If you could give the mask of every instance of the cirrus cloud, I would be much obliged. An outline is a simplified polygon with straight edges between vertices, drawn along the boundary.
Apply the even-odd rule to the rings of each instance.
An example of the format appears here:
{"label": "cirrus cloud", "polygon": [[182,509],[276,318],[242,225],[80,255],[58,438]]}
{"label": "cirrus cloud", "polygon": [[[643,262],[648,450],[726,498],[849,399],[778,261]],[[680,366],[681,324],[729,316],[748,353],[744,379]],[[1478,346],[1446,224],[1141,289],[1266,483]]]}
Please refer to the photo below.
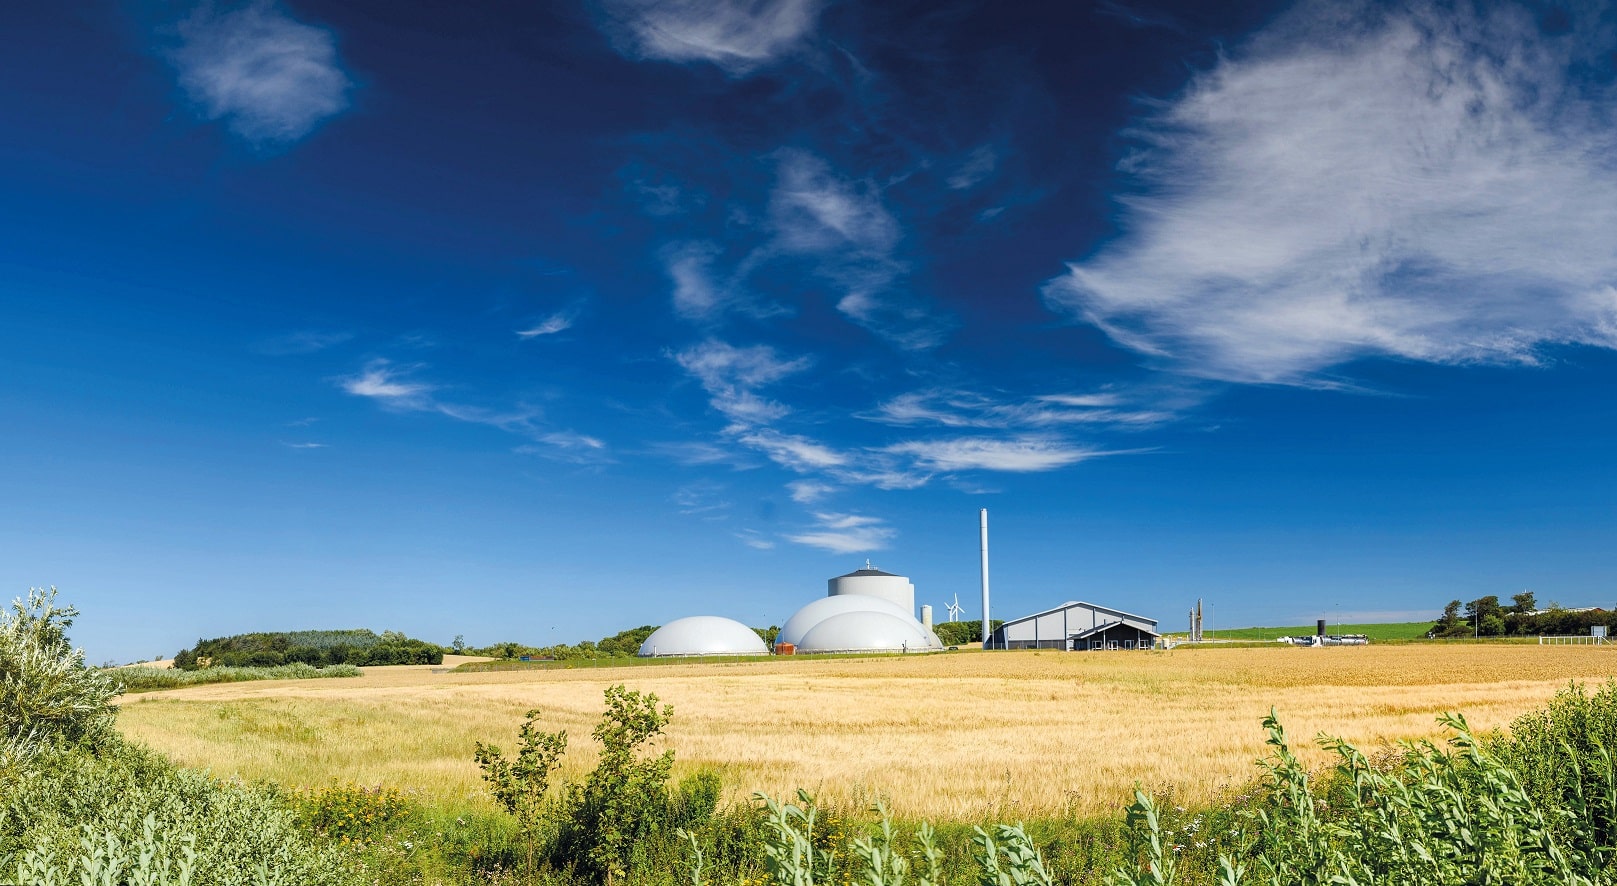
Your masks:
{"label": "cirrus cloud", "polygon": [[1102,328],[1118,342],[1182,372],[1240,382],[1316,383],[1319,371],[1360,357],[1380,355],[1438,363],[1535,362],[1540,347],[1561,342],[1617,347],[1617,170],[1611,84],[1581,81],[1573,74],[1583,57],[1613,47],[1584,45],[1579,33],[1606,34],[1597,27],[1546,37],[1525,8],[1416,6],[1395,13],[1307,5],[1239,56],[1223,59],[1137,128],[1145,147],[1122,166],[1143,185],[1121,199],[1124,232],[1044,287],[1051,308]]}

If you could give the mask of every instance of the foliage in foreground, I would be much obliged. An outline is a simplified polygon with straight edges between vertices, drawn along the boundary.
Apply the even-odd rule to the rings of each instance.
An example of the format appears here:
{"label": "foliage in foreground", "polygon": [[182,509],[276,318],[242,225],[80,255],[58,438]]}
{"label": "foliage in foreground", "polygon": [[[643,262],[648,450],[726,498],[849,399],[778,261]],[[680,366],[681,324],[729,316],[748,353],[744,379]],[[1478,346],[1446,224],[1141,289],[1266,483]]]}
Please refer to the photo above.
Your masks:
{"label": "foliage in foreground", "polygon": [[287,798],[271,788],[218,782],[204,773],[179,768],[151,752],[113,740],[96,751],[78,748],[41,755],[22,771],[0,783],[0,882],[15,871],[20,884],[84,883],[183,883],[205,886],[336,886],[354,881],[337,848],[310,841]]}
{"label": "foliage in foreground", "polygon": [[301,663],[263,668],[211,667],[200,670],[163,669],[136,666],[113,669],[106,672],[122,692],[140,692],[207,684],[264,680],[285,680],[348,677],[358,677],[363,674],[357,666],[344,664],[332,665],[321,668]]}
{"label": "foliage in foreground", "polygon": [[39,886],[135,884],[149,886],[338,886],[353,880],[333,851],[312,844],[297,825],[291,805],[273,789],[221,784],[202,773],[183,770],[149,752],[125,744],[110,728],[115,714],[110,702],[117,690],[107,673],[86,667],[82,651],[70,648],[65,632],[77,610],[57,606],[54,590],[34,590],[0,617],[0,761],[0,882]]}

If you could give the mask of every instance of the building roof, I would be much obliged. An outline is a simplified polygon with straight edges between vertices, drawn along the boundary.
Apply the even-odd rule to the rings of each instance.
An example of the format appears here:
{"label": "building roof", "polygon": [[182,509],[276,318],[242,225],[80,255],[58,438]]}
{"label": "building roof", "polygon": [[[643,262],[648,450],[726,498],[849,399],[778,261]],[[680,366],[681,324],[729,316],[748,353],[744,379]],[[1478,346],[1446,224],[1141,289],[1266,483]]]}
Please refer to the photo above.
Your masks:
{"label": "building roof", "polygon": [[1133,619],[1155,625],[1159,622],[1155,619],[1082,601],[1067,601],[1055,607],[1004,622],[1001,627],[1023,622],[1076,607],[1083,607],[1093,610],[1125,618]]}
{"label": "building roof", "polygon": [[[1077,633],[1071,634],[1068,639],[1077,640],[1083,640],[1103,633],[1111,629],[1125,624],[1121,621],[1111,621]],[[1134,625],[1127,625],[1134,630],[1155,637],[1161,636],[1157,632],[1140,628]]]}
{"label": "building roof", "polygon": [[836,578],[865,577],[869,576],[888,577],[902,577],[895,574],[889,573],[875,568],[866,567]]}

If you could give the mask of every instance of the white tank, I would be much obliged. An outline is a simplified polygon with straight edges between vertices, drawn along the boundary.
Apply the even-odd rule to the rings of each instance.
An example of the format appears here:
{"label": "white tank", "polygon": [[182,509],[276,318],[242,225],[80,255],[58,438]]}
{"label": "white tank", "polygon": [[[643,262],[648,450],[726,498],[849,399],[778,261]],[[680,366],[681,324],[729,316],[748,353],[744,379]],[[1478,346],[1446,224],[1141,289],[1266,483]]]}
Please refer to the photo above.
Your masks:
{"label": "white tank", "polygon": [[942,647],[937,638],[912,619],[887,612],[873,611],[851,611],[829,617],[818,623],[803,636],[796,650],[801,653],[910,652],[930,652]]}
{"label": "white tank", "polygon": [[652,633],[640,647],[638,654],[643,657],[729,655],[768,655],[768,648],[756,632],[738,621],[718,616],[691,616],[672,621]]}
{"label": "white tank", "polygon": [[913,619],[915,610],[915,588],[907,577],[884,572],[871,566],[868,560],[865,568],[828,580],[828,596],[857,595],[871,596],[887,600],[902,608],[906,615]]}
{"label": "white tank", "polygon": [[828,618],[848,612],[867,611],[881,612],[904,618],[909,618],[901,606],[882,598],[865,595],[848,594],[817,599],[797,610],[783,625],[777,636],[776,642],[798,645],[811,629]]}

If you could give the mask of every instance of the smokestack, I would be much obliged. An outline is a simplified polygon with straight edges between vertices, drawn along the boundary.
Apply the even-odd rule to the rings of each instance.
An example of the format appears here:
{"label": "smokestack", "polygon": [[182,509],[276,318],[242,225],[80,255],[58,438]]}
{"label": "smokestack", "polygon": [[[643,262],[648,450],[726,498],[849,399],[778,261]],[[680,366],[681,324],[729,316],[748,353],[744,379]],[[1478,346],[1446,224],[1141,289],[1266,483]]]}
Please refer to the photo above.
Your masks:
{"label": "smokestack", "polygon": [[982,623],[981,632],[983,644],[987,649],[990,639],[991,632],[990,621],[990,593],[988,547],[988,511],[984,507],[980,512],[981,585],[982,593]]}
{"label": "smokestack", "polygon": [[933,610],[931,605],[921,605],[921,622],[925,628],[930,632],[933,628]]}

